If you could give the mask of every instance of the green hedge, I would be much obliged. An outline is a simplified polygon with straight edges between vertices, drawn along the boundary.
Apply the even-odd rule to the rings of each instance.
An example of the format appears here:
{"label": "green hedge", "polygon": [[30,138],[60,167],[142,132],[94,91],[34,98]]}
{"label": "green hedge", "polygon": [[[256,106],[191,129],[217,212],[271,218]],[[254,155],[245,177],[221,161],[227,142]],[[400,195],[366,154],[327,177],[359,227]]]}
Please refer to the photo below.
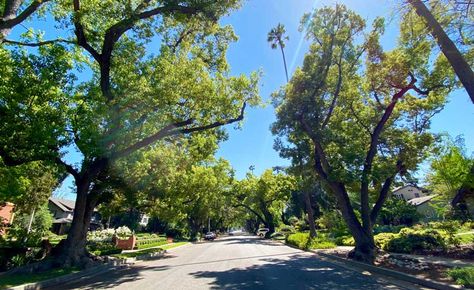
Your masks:
{"label": "green hedge", "polygon": [[452,278],[459,284],[469,288],[474,288],[474,267],[466,267],[464,268],[456,268],[448,271],[448,275]]}
{"label": "green hedge", "polygon": [[162,236],[158,236],[158,237],[151,238],[147,238],[143,239],[144,238],[138,238],[136,242],[136,246],[134,246],[138,249],[144,249],[159,246],[166,244],[167,244],[167,238]]}

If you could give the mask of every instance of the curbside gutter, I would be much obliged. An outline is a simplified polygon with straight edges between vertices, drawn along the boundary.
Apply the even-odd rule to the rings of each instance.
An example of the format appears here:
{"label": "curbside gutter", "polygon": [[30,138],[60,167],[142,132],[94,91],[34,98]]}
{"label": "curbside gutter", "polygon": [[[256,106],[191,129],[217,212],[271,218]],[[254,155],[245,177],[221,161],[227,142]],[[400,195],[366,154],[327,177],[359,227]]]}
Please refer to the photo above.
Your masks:
{"label": "curbside gutter", "polygon": [[58,285],[70,282],[88,278],[119,268],[126,266],[116,261],[112,261],[105,264],[92,267],[81,271],[76,273],[67,274],[59,277],[37,282],[25,284],[8,288],[6,289],[15,290],[26,290],[41,289]]}
{"label": "curbside gutter", "polygon": [[314,250],[309,250],[311,252],[329,259],[337,261],[342,263],[347,264],[356,268],[379,274],[385,276],[389,276],[400,280],[427,287],[434,289],[445,290],[452,290],[463,289],[463,287],[458,285],[453,285],[446,283],[424,278],[420,278],[416,276],[376,266],[359,262],[334,255]]}
{"label": "curbside gutter", "polygon": [[[465,289],[459,285],[452,285],[447,283],[435,281],[430,279],[422,278],[412,275],[372,265],[344,258],[334,255],[315,250],[307,250],[310,252],[336,262],[338,266],[344,267],[344,265],[348,265],[354,267],[352,268],[347,268],[354,271],[354,268],[359,269],[362,271],[367,271],[375,273],[387,277],[391,277],[403,281],[434,289],[441,290],[452,290]],[[295,246],[287,244],[286,243],[274,240],[270,240],[273,242],[285,245],[291,248],[298,249],[302,251],[306,251]]]}

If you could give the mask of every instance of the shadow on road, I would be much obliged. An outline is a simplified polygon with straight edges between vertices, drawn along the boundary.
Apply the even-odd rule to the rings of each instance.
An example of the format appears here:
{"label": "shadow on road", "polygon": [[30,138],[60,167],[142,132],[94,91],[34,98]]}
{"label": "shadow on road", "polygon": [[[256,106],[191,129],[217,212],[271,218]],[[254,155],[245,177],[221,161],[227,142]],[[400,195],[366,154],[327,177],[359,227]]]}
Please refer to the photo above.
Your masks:
{"label": "shadow on road", "polygon": [[197,278],[210,278],[214,280],[209,286],[212,289],[368,289],[401,289],[395,286],[378,284],[379,282],[372,278],[337,266],[311,257],[295,254],[288,259],[268,258],[260,259],[267,264],[253,266],[245,268],[236,268],[225,271],[201,271],[190,274]]}

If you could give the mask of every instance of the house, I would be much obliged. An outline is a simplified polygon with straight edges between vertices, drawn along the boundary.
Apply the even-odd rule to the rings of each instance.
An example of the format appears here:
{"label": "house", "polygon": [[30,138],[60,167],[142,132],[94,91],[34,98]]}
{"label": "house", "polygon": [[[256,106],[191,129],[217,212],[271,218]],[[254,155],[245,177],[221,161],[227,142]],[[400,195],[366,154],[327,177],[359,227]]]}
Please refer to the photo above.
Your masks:
{"label": "house", "polygon": [[392,192],[392,196],[404,200],[408,203],[416,207],[417,211],[420,215],[422,220],[427,221],[435,220],[439,218],[438,213],[439,212],[435,209],[439,206],[435,200],[433,200],[436,194],[432,194],[426,189],[413,185],[406,185],[399,187],[395,188]]}
{"label": "house", "polygon": [[13,221],[14,215],[14,204],[9,202],[4,202],[6,203],[0,203],[0,236],[4,234],[5,233],[4,228],[8,227]]}
{"label": "house", "polygon": [[411,185],[406,185],[394,189],[392,193],[392,195],[398,198],[403,199],[406,201],[408,201],[415,198],[423,197],[428,195],[428,190],[425,189],[417,186]]}
{"label": "house", "polygon": [[419,197],[408,200],[408,203],[412,205],[416,206],[417,211],[421,216],[423,221],[430,221],[435,220],[439,218],[439,214],[437,210],[436,209],[437,204],[438,203],[433,200],[437,195],[435,195],[437,194]]}
{"label": "house", "polygon": [[[51,231],[56,234],[61,235],[67,233],[72,222],[74,212],[75,202],[76,201],[63,199],[55,198],[49,198],[48,207],[50,211],[53,215],[53,225]],[[100,226],[100,216],[96,209],[94,209],[94,213],[91,219],[90,228],[95,229]]]}

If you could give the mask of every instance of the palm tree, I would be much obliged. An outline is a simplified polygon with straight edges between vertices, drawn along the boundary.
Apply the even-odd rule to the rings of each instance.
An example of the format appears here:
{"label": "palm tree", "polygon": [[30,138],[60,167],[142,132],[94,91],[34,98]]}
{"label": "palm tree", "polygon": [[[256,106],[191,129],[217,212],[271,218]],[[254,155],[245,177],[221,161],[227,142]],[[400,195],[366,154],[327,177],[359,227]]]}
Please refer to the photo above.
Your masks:
{"label": "palm tree", "polygon": [[287,82],[289,81],[286,60],[284,52],[285,42],[287,40],[289,40],[289,36],[285,36],[286,31],[284,25],[280,23],[276,26],[276,27],[272,28],[268,35],[267,41],[271,44],[271,49],[275,49],[278,47],[280,47],[283,59],[286,77]]}

